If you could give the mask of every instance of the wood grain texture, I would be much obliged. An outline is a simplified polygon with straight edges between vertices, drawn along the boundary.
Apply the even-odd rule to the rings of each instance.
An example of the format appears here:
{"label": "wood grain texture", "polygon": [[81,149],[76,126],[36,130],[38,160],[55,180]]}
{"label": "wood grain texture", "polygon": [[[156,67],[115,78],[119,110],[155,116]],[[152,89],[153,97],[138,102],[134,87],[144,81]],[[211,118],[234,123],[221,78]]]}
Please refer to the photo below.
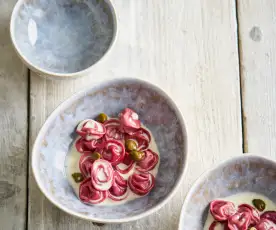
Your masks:
{"label": "wood grain texture", "polygon": [[239,2],[238,9],[241,54],[240,58],[241,64],[241,72],[243,104],[245,144],[245,151],[256,153],[276,159],[276,107],[275,103],[276,95],[276,65],[275,67],[276,59],[276,2],[272,0],[244,0]]}
{"label": "wood grain texture", "polygon": [[0,0],[0,88],[0,130],[1,130],[0,147],[0,229],[11,230],[21,230],[25,229],[26,221],[26,197],[27,147],[27,94],[28,83],[27,69],[17,57],[11,43],[9,35],[9,25],[10,15],[16,0],[7,1],[5,0]]}
{"label": "wood grain texture", "polygon": [[242,153],[242,141],[239,79],[235,5],[235,0],[214,0],[210,1],[192,0],[161,0],[157,1],[139,0],[113,0],[119,21],[119,32],[118,39],[112,51],[105,61],[96,66],[90,76],[77,80],[56,82],[39,78],[33,73],[31,79],[31,143],[33,143],[41,125],[52,110],[62,101],[76,91],[101,80],[125,76],[146,79],[162,87],[177,103],[184,115],[188,130],[189,148],[189,168],[182,187],[171,201],[157,213],[136,222],[98,227],[94,226],[89,222],[79,220],[60,211],[47,201],[38,189],[32,177],[30,179],[29,230],[44,229],[70,230],[103,229],[107,230],[120,229],[126,230],[135,229],[156,229],[160,230],[177,229],[179,214],[186,193],[193,182],[203,171],[220,161]]}

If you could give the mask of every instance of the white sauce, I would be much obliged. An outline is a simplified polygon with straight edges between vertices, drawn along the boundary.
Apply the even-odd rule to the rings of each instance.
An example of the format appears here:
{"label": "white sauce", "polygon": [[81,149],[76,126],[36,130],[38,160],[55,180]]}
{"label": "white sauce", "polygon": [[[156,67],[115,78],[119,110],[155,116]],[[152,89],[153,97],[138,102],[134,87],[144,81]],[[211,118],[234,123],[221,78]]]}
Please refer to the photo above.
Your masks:
{"label": "white sauce", "polygon": [[[77,150],[75,146],[75,141],[69,153],[68,154],[65,166],[66,171],[68,179],[68,180],[77,196],[78,198],[79,196],[79,189],[80,183],[76,183],[73,178],[72,175],[73,173],[80,172],[79,166],[79,162],[81,155]],[[135,199],[140,197],[142,196],[137,195],[131,191],[128,186],[128,191],[127,191],[129,194],[126,199],[125,199],[121,201],[114,201],[109,198],[105,199],[106,200],[96,205],[119,205]],[[142,126],[144,128],[148,130],[151,136],[151,141],[149,147],[152,151],[156,153],[160,156],[159,153],[154,137],[151,133],[146,127]],[[153,170],[149,171],[155,178],[157,174],[160,162],[160,159],[157,164]],[[133,169],[129,172],[126,174],[120,174],[125,180],[136,171],[134,166]],[[125,165],[123,164],[119,164],[120,169],[124,169]]]}
{"label": "white sauce", "polygon": [[[254,199],[259,199],[263,200],[266,204],[266,209],[263,211],[276,211],[276,204],[272,201],[270,200],[266,197],[257,193],[245,192],[246,193],[241,193],[231,196],[224,198],[219,198],[226,201],[228,201],[233,202],[237,208],[238,205],[244,204],[248,204],[252,206],[253,206],[252,201]],[[204,228],[203,230],[209,230],[210,225],[211,225],[214,220],[214,219],[210,213],[209,211],[207,219],[205,223]],[[216,230],[224,230],[223,226],[221,225],[217,225],[215,229]]]}

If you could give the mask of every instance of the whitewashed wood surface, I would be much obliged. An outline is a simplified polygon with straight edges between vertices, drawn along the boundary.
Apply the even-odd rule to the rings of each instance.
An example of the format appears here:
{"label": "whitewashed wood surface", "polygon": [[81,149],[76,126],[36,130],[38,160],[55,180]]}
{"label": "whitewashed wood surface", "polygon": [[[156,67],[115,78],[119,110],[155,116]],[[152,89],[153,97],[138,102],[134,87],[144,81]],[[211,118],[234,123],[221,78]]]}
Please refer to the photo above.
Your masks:
{"label": "whitewashed wood surface", "polygon": [[[185,180],[181,189],[168,205],[157,213],[138,221],[119,225],[106,225],[100,229],[154,229],[159,230],[176,229],[182,202],[188,189],[193,181],[206,169],[215,163],[235,155],[242,154],[242,143],[239,74],[235,8],[235,3],[230,0],[224,1],[216,0],[209,4],[199,0],[184,1],[180,0],[167,1],[129,0],[131,1],[117,0],[113,2],[119,18],[119,36],[115,48],[105,63],[101,63],[90,76],[80,80],[55,82],[42,79],[32,74],[31,81],[31,142],[33,142],[41,125],[52,110],[62,101],[76,91],[100,79],[104,79],[125,76],[136,77],[150,80],[159,85],[170,94],[179,106],[184,115],[187,124],[190,150],[189,169]],[[76,219],[55,208],[39,191],[33,179],[31,179],[29,185],[29,218],[28,225],[30,230],[41,229],[98,229],[89,222]]]}
{"label": "whitewashed wood surface", "polygon": [[0,0],[0,128],[1,132],[0,145],[0,229],[7,230],[11,229],[16,230],[21,230],[25,229],[26,221],[26,204],[27,162],[27,152],[28,148],[27,141],[28,122],[27,115],[28,107],[27,103],[28,99],[28,73],[26,68],[19,59],[14,51],[10,41],[9,32],[9,25],[10,15],[16,0]]}
{"label": "whitewashed wood surface", "polygon": [[242,96],[244,128],[245,137],[244,141],[245,145],[245,151],[256,153],[276,159],[276,1],[272,0],[241,0],[238,5],[238,11],[241,51],[240,55],[241,67],[241,78],[243,91]]}
{"label": "whitewashed wood surface", "polygon": [[[15,1],[0,0],[0,48],[1,52],[0,61],[0,106],[1,118],[0,122],[3,136],[0,140],[0,212],[1,230],[4,222],[4,230],[19,230],[23,229],[38,230],[86,230],[95,229],[111,230],[116,229],[131,230],[142,229],[165,230],[177,229],[181,206],[188,190],[196,178],[207,169],[223,160],[249,151],[276,157],[274,150],[276,143],[275,119],[276,109],[275,76],[276,68],[274,54],[276,44],[275,27],[276,3],[272,0],[237,1],[233,0],[213,0],[209,1],[195,0],[113,0],[118,17],[119,35],[114,48],[105,61],[96,66],[91,75],[78,80],[64,81],[53,81],[44,79],[31,72],[28,80],[26,69],[15,56],[8,37],[8,22],[10,13]],[[38,132],[47,117],[57,105],[78,90],[103,80],[125,76],[150,80],[164,89],[176,102],[182,111],[188,129],[189,149],[188,171],[182,186],[174,198],[158,212],[146,218],[134,222],[114,225],[96,226],[89,222],[72,217],[53,206],[40,192],[34,180],[30,167],[27,175],[27,157]]]}

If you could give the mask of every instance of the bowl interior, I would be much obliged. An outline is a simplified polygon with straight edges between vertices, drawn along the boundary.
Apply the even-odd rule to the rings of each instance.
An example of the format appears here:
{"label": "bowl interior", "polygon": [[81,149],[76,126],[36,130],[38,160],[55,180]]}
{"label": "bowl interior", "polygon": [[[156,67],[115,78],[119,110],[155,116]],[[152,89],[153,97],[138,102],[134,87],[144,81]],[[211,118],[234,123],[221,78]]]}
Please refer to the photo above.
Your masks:
{"label": "bowl interior", "polygon": [[235,158],[220,165],[216,168],[203,175],[195,184],[190,191],[184,203],[180,219],[180,230],[185,229],[202,230],[206,220],[209,209],[209,204],[212,200],[225,197],[243,192],[252,192],[261,194],[267,197],[274,202],[276,202],[276,163],[270,160],[260,157],[251,155],[245,156],[247,155]]}
{"label": "bowl interior", "polygon": [[[72,214],[88,219],[96,220],[104,222],[110,221],[115,222],[117,218],[121,222],[130,220],[126,218],[142,215],[147,211],[155,207],[166,199],[175,188],[183,174],[186,160],[186,133],[182,118],[174,104],[162,91],[150,84],[136,80],[115,80],[101,85],[81,93],[77,94],[59,106],[49,118],[41,130],[33,148],[33,168],[36,179],[40,188],[51,201],[64,210]],[[105,112],[110,116],[117,116],[120,111],[126,107],[132,108],[138,113],[141,120],[151,131],[156,140],[160,153],[160,165],[156,181],[156,185],[149,195],[119,206],[89,206],[81,203],[75,195],[68,182],[66,177],[65,166],[66,157],[69,150],[75,137],[74,132],[76,125],[82,120],[88,118],[93,118],[101,112]]]}
{"label": "bowl interior", "polygon": [[39,69],[53,73],[63,73],[68,74],[78,72],[86,69],[98,61],[107,51],[113,41],[115,30],[115,18],[113,10],[108,0],[27,0],[21,0],[16,8],[15,17],[12,27],[12,32],[15,45],[22,56],[32,65]]}

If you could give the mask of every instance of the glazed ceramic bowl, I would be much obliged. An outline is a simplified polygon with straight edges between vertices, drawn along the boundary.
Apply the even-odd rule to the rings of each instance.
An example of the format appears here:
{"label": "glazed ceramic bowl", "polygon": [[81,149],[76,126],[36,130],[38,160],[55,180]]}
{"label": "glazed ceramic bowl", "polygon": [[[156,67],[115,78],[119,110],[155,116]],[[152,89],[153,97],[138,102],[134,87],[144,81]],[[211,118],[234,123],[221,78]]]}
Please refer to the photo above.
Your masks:
{"label": "glazed ceramic bowl", "polygon": [[[32,161],[33,172],[38,185],[47,198],[58,207],[68,213],[78,217],[96,222],[105,223],[117,223],[135,220],[146,216],[157,210],[167,202],[176,191],[184,174],[186,168],[187,156],[187,142],[186,131],[183,119],[177,107],[171,99],[159,88],[149,83],[135,79],[118,79],[102,83],[98,85],[76,94],[60,105],[49,117],[41,129],[33,146]],[[76,126],[80,121],[89,118],[95,118],[100,112],[104,112],[112,117],[117,116],[120,111],[127,107],[136,111],[144,125],[150,129],[156,141],[160,154],[160,164],[155,186],[151,192],[146,196],[121,205],[113,206],[90,206],[84,204],[77,198],[67,180],[67,176],[65,170],[66,157],[76,136],[74,135]]]}
{"label": "glazed ceramic bowl", "polygon": [[115,40],[117,28],[115,12],[109,0],[19,0],[14,8],[11,19],[10,30],[12,42],[19,56],[29,68],[43,76],[54,78],[72,78],[82,76],[88,73],[96,63],[100,60],[107,54]]}
{"label": "glazed ceramic bowl", "polygon": [[250,192],[262,194],[274,202],[276,202],[276,162],[259,156],[246,154],[245,155],[228,160],[203,174],[194,184],[188,194],[185,200],[180,217],[179,230],[193,229],[194,230],[202,230],[208,214],[209,208],[209,204],[212,200],[229,196],[244,192]]}

